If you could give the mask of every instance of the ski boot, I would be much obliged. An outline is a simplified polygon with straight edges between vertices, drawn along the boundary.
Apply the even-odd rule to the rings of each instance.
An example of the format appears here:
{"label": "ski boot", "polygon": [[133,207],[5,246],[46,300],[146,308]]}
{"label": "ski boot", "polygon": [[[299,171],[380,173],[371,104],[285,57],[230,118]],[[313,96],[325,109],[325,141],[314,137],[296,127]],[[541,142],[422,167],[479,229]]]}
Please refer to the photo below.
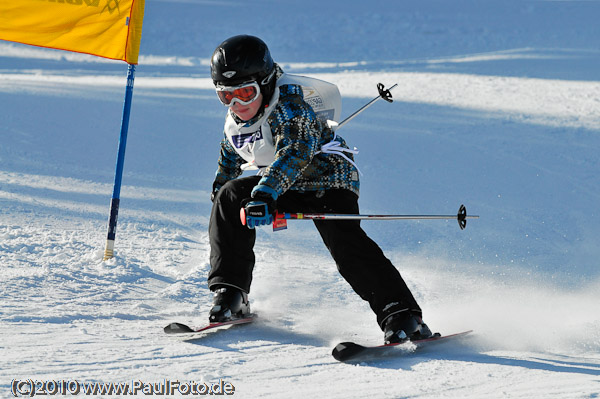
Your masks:
{"label": "ski boot", "polygon": [[209,320],[211,323],[228,321],[244,317],[250,313],[250,308],[247,294],[234,287],[221,287],[214,291],[213,306],[210,311],[209,316]]}
{"label": "ski boot", "polygon": [[425,323],[423,323],[422,318],[409,312],[402,312],[390,316],[386,321],[384,327],[384,344],[401,343],[411,340],[418,340],[428,338],[433,336],[432,332]]}

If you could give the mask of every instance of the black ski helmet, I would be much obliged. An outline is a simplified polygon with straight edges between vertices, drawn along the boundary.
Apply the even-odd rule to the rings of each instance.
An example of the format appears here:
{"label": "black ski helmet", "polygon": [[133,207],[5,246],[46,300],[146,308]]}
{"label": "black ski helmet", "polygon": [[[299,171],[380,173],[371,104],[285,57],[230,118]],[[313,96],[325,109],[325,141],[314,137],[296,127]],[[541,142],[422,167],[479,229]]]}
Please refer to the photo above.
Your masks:
{"label": "black ski helmet", "polygon": [[214,51],[211,60],[211,77],[215,85],[233,86],[252,81],[257,82],[266,101],[268,101],[272,95],[274,89],[275,79],[274,77],[275,65],[267,46],[262,40],[257,37],[248,35],[239,35],[230,38],[221,43]]}

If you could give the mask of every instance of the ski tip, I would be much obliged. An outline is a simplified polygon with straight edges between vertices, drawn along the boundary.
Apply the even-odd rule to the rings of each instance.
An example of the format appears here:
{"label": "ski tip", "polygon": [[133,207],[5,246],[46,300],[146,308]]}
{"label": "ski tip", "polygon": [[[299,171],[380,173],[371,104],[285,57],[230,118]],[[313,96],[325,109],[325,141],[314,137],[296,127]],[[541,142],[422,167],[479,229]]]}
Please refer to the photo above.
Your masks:
{"label": "ski tip", "polygon": [[343,342],[336,345],[332,352],[332,356],[337,360],[342,362],[354,357],[362,351],[364,350],[364,346],[357,344],[353,342]]}
{"label": "ski tip", "polygon": [[164,328],[164,332],[168,334],[186,333],[193,332],[194,330],[185,324],[173,322],[168,325]]}

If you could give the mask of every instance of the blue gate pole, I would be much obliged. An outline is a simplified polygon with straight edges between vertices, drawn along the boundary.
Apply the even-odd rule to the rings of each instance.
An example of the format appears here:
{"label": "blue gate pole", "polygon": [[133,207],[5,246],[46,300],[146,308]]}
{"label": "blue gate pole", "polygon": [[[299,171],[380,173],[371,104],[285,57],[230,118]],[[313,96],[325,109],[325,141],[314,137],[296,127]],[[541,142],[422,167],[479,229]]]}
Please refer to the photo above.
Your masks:
{"label": "blue gate pole", "polygon": [[108,224],[108,232],[104,255],[104,260],[108,260],[114,257],[114,244],[115,240],[119,206],[125,153],[129,122],[133,91],[135,72],[135,64],[128,64],[127,80],[124,103],[121,127],[116,165],[114,185],[112,197],[110,205],[110,212]]}

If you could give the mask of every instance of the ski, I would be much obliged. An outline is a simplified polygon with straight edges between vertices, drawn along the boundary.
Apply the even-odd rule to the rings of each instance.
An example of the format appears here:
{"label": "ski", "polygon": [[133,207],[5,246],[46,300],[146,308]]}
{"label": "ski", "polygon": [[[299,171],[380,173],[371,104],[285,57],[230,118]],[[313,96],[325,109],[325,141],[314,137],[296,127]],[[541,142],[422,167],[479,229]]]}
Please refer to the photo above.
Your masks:
{"label": "ski", "polygon": [[247,324],[252,322],[256,319],[257,315],[253,313],[251,313],[244,317],[222,322],[212,322],[202,326],[198,327],[191,327],[185,324],[176,322],[171,323],[163,328],[166,334],[195,334],[209,331],[210,330],[236,325]]}
{"label": "ski", "polygon": [[349,362],[362,361],[392,355],[405,354],[433,343],[439,343],[451,339],[463,337],[472,332],[472,329],[458,333],[447,335],[443,335],[436,333],[429,338],[401,343],[396,343],[373,346],[366,346],[351,342],[344,342],[340,343],[333,349],[332,354],[335,359],[341,362]]}

